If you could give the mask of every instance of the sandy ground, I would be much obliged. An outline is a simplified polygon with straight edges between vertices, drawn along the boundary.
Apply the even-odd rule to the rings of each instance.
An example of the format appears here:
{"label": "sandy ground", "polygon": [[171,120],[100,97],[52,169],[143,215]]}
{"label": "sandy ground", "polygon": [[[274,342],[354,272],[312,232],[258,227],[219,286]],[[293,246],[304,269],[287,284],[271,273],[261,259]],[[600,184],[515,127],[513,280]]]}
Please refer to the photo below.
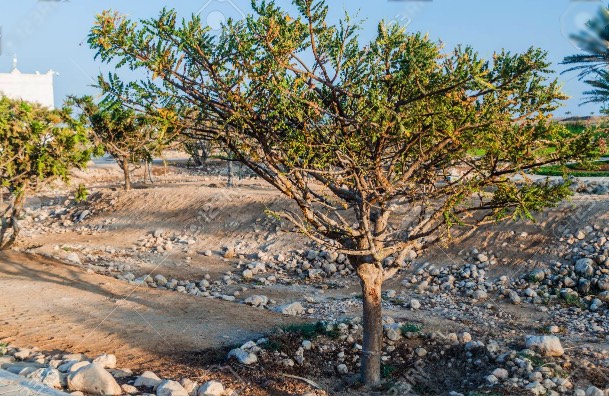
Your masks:
{"label": "sandy ground", "polygon": [[115,353],[122,365],[136,370],[143,365],[150,369],[154,358],[174,356],[221,345],[233,345],[258,336],[276,326],[298,320],[267,311],[262,317],[259,309],[208,298],[195,298],[161,290],[142,289],[108,277],[87,273],[80,268],[68,266],[46,258],[19,253],[9,252],[0,255],[0,339],[17,345],[34,346],[47,351],[57,350],[79,352],[93,355],[109,352]]}

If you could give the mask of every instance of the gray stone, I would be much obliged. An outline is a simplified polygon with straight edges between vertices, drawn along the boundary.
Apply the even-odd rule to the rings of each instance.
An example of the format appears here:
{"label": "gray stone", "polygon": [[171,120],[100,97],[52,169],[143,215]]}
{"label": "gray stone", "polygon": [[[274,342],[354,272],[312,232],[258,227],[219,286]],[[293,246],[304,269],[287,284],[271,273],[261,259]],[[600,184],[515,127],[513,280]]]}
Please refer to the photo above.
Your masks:
{"label": "gray stone", "polygon": [[509,373],[506,369],[502,368],[496,368],[492,373],[497,379],[504,380],[508,378],[509,377]]}
{"label": "gray stone", "polygon": [[41,368],[27,375],[27,377],[36,381],[40,382],[45,385],[53,388],[60,389],[62,388],[61,381],[61,376],[60,372],[56,369],[50,368]]}
{"label": "gray stone", "polygon": [[348,367],[344,364],[340,364],[336,366],[337,373],[340,374],[348,374],[349,372]]}
{"label": "gray stone", "polygon": [[159,274],[158,274],[154,276],[154,281],[155,281],[157,285],[162,287],[166,285],[168,282],[168,281],[163,275]]}
{"label": "gray stone", "polygon": [[545,395],[546,391],[545,387],[538,382],[532,382],[525,387],[525,389],[529,390],[532,394],[537,395]]}
{"label": "gray stone", "polygon": [[575,272],[580,275],[583,276],[590,276],[594,274],[594,266],[593,268],[594,261],[591,259],[587,258],[583,258],[578,260],[577,260],[575,264]]}
{"label": "gray stone", "polygon": [[588,396],[605,396],[605,392],[604,392],[600,389],[594,386],[589,386],[586,390],[585,395]]}

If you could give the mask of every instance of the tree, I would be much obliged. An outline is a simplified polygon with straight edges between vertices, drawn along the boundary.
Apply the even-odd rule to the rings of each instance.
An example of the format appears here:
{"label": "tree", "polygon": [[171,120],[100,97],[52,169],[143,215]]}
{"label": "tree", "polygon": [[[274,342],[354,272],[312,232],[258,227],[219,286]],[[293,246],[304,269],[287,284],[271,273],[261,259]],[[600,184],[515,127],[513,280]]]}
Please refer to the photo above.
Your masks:
{"label": "tree", "polygon": [[590,133],[570,134],[563,126],[551,121],[551,114],[565,97],[556,81],[548,81],[549,66],[544,52],[533,48],[522,54],[496,53],[491,62],[483,60],[468,46],[444,54],[440,45],[421,34],[407,34],[403,28],[379,23],[377,36],[363,46],[358,40],[358,25],[346,17],[334,25],[328,19],[325,3],[312,0],[295,0],[299,15],[290,15],[270,1],[252,5],[256,14],[241,21],[228,21],[220,36],[211,36],[198,16],[179,21],[175,11],[163,10],[158,18],[135,22],[109,10],[99,15],[87,41],[102,61],[148,72],[148,78],[125,83],[115,74],[100,76],[99,83],[109,100],[126,101],[144,110],[172,106],[181,122],[223,145],[248,167],[296,203],[299,210],[276,213],[319,244],[348,256],[360,280],[363,293],[363,328],[362,380],[369,385],[379,384],[382,338],[381,283],[397,271],[385,259],[393,255],[397,264],[409,250],[463,237],[480,225],[508,218],[532,218],[532,212],[554,205],[570,194],[568,184],[534,183],[524,172],[542,165],[584,158],[594,151],[595,142]]}
{"label": "tree", "polygon": [[[0,171],[0,250],[7,250],[14,244],[20,232],[19,219],[22,213],[27,195],[37,190],[54,179],[69,180],[69,170],[74,167],[84,168],[92,153],[92,148],[87,139],[87,130],[70,116],[70,110],[66,108],[59,110],[48,110],[36,104],[0,97]],[[5,191],[8,191],[8,201],[4,202]]]}
{"label": "tree", "polygon": [[581,79],[592,73],[605,69],[609,62],[609,7],[600,6],[595,17],[586,22],[586,29],[571,34],[570,37],[582,52],[582,53],[565,57],[562,64],[571,65],[576,65],[565,71],[579,70],[579,77]]}
{"label": "tree", "polygon": [[[562,64],[573,66],[562,72],[578,71],[578,78],[591,86],[590,90],[584,92],[586,99],[582,104],[591,103],[599,103],[605,105],[609,102],[609,72],[606,70],[609,65],[609,7],[601,6],[595,16],[585,24],[587,28],[572,34],[571,38],[583,52],[581,53],[565,57]],[[603,107],[602,112],[608,113],[609,109]]]}
{"label": "tree", "polygon": [[124,190],[131,190],[130,165],[142,161],[151,162],[153,157],[162,153],[163,149],[178,135],[178,130],[172,122],[166,117],[171,114],[162,109],[149,113],[137,112],[119,103],[97,105],[90,96],[78,97],[71,96],[67,102],[81,110],[81,121],[91,128],[94,141],[114,158],[123,172],[124,182]]}
{"label": "tree", "polygon": [[202,166],[208,160],[211,150],[211,142],[204,139],[193,137],[186,137],[183,141],[183,146],[185,151],[190,155],[190,159],[196,167]]}

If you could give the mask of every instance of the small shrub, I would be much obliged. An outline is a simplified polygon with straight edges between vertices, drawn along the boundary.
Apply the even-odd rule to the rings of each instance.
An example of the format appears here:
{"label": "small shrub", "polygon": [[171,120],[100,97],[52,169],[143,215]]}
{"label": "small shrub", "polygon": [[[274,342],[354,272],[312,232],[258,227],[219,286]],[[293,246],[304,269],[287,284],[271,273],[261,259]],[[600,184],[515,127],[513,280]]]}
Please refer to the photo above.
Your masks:
{"label": "small shrub", "polygon": [[410,323],[408,323],[401,326],[400,329],[403,335],[406,335],[406,333],[420,333],[422,328],[421,325],[414,324]]}
{"label": "small shrub", "polygon": [[326,325],[322,322],[316,322],[312,323],[293,324],[280,327],[284,332],[289,333],[297,334],[301,336],[305,339],[312,339],[317,337],[321,335],[325,335],[328,333],[326,329]]}
{"label": "small shrub", "polygon": [[382,364],[381,369],[383,379],[384,378],[390,378],[393,373],[397,369],[396,367],[392,365],[388,365]]}
{"label": "small shrub", "polygon": [[520,353],[521,358],[529,360],[535,367],[543,366],[545,363],[545,362],[542,357],[530,355],[525,353],[521,354]]}
{"label": "small shrub", "polygon": [[89,192],[85,185],[81,183],[82,184],[79,184],[75,193],[75,201],[79,203],[81,202],[85,202],[89,196]]}

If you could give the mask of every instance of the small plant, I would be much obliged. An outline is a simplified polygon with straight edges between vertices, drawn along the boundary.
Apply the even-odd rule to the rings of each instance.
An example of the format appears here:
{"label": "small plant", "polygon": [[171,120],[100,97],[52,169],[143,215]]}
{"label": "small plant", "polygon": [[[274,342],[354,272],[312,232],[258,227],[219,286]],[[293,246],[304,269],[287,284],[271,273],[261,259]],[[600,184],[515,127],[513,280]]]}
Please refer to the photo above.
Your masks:
{"label": "small plant", "polygon": [[382,372],[382,377],[385,378],[390,378],[397,368],[396,367],[392,365],[382,364],[381,368]]}
{"label": "small plant", "polygon": [[530,355],[525,353],[523,353],[519,355],[524,359],[526,359],[530,361],[533,365],[533,366],[538,367],[542,366],[546,363],[545,362],[542,357]]}
{"label": "small plant", "polygon": [[284,332],[289,333],[298,334],[305,339],[312,339],[317,337],[321,335],[325,335],[328,333],[325,324],[322,322],[314,322],[316,323],[311,323],[293,324],[280,327]]}
{"label": "small plant", "polygon": [[85,185],[81,183],[78,186],[75,193],[75,200],[77,203],[84,202],[86,201],[89,195],[89,192]]}
{"label": "small plant", "polygon": [[585,308],[585,305],[577,295],[571,294],[565,294],[567,295],[562,296],[562,298],[564,302],[567,306],[575,306],[581,308]]}
{"label": "small plant", "polygon": [[8,345],[7,343],[0,343],[0,356],[2,356],[6,354]]}
{"label": "small plant", "polygon": [[267,350],[275,352],[280,351],[283,347],[284,346],[282,342],[276,339],[269,339],[264,343],[261,345]]}
{"label": "small plant", "polygon": [[401,326],[400,329],[403,335],[406,335],[406,333],[420,333],[422,328],[422,326],[416,324],[408,323]]}

